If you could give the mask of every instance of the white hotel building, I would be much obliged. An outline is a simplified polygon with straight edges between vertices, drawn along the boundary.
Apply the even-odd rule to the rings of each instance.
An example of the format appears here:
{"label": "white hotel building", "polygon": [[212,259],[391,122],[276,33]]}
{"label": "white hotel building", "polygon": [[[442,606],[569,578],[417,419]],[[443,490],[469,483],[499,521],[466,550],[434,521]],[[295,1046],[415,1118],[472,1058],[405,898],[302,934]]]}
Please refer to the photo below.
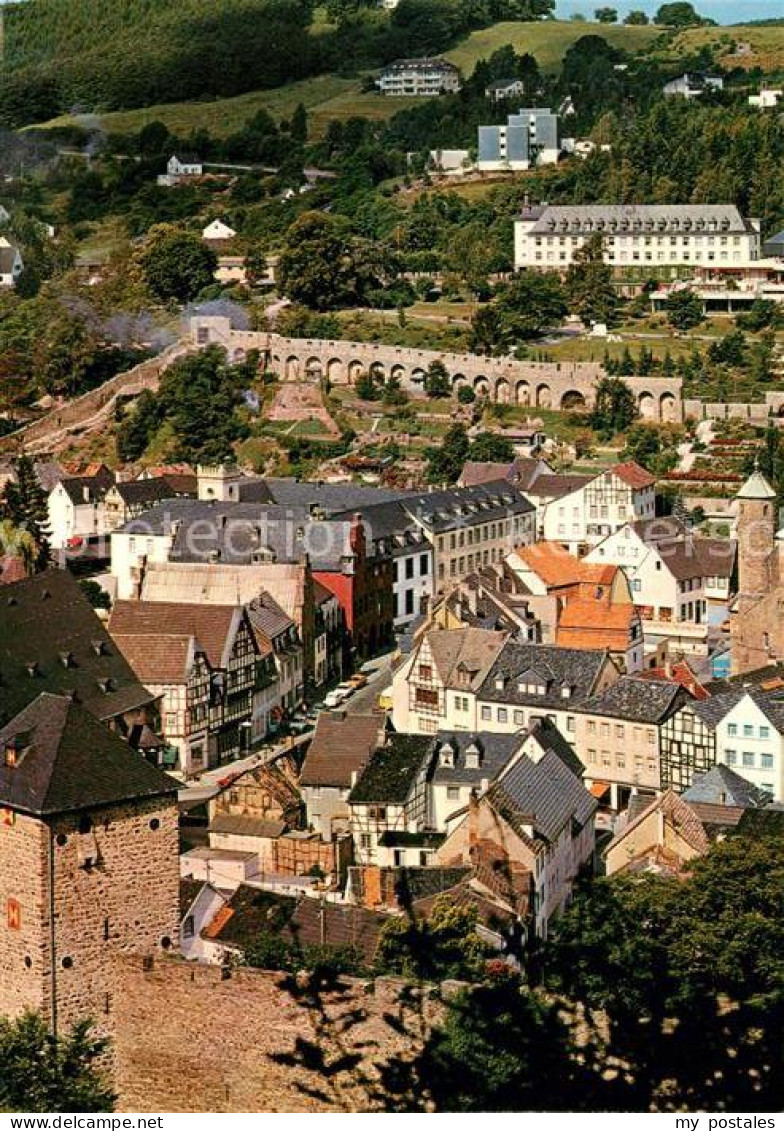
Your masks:
{"label": "white hotel building", "polygon": [[747,267],[759,260],[761,253],[761,225],[759,219],[744,219],[734,205],[613,205],[543,206],[526,208],[521,218],[515,222],[515,269],[563,270],[568,267],[578,249],[597,232],[604,239],[605,262],[615,267],[656,266]]}

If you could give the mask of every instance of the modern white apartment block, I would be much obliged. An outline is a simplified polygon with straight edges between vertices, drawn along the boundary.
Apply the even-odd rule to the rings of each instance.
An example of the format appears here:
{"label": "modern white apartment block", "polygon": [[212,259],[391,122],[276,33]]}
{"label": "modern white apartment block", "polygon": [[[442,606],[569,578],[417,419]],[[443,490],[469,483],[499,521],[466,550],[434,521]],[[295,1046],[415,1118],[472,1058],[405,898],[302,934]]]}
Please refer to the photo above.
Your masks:
{"label": "modern white apartment block", "polygon": [[390,96],[436,96],[443,93],[452,93],[460,90],[460,79],[458,67],[443,59],[426,57],[394,61],[382,69],[377,85],[381,93]]}
{"label": "modern white apartment block", "polygon": [[575,253],[592,237],[598,234],[604,240],[604,260],[613,267],[749,266],[759,260],[761,251],[761,220],[743,218],[734,204],[716,205],[611,205],[543,206],[527,208],[515,223],[515,269],[564,270],[572,263]]}
{"label": "modern white apartment block", "polygon": [[557,163],[559,155],[558,134],[558,116],[548,108],[524,108],[508,117],[506,125],[478,126],[478,151],[477,168],[483,171],[504,170],[525,170],[532,166]]}

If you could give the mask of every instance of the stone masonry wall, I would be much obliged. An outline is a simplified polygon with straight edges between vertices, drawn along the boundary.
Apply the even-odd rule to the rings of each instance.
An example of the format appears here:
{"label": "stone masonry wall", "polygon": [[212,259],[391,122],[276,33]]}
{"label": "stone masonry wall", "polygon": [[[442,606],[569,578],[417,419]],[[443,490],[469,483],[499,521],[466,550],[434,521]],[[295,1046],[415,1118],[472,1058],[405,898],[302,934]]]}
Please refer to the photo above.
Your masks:
{"label": "stone masonry wall", "polygon": [[[242,968],[228,971],[166,957],[146,971],[139,960],[125,959],[118,962],[117,985],[122,1006],[113,1017],[113,1038],[120,1111],[305,1112],[376,1110],[377,1103],[362,1082],[364,1074],[374,1075],[373,1064],[393,1054],[412,1055],[433,1012],[432,1002],[407,1012],[400,1003],[401,984],[391,979],[377,979],[373,984],[347,978],[341,990],[324,994],[318,1004],[307,1005],[286,988],[284,975]],[[361,1063],[328,1079],[295,1063],[281,1063],[278,1057],[293,1055],[300,1041],[310,1042],[329,1062],[346,1052],[358,1052]],[[404,1033],[389,1025],[387,1016],[406,1022]]]}
{"label": "stone masonry wall", "polygon": [[14,1016],[28,1008],[47,1012],[50,999],[50,985],[48,975],[48,947],[46,895],[46,881],[48,862],[48,832],[42,823],[32,818],[6,810],[0,810],[0,1014]]}
{"label": "stone masonry wall", "polygon": [[[58,1030],[70,1025],[77,1017],[92,1016],[101,1029],[109,1029],[114,1011],[122,1005],[114,984],[113,956],[118,953],[159,954],[178,946],[179,908],[177,805],[170,799],[160,798],[92,811],[90,831],[80,831],[80,814],[54,819],[54,968],[56,985]],[[44,908],[45,930],[49,929],[48,908]]]}

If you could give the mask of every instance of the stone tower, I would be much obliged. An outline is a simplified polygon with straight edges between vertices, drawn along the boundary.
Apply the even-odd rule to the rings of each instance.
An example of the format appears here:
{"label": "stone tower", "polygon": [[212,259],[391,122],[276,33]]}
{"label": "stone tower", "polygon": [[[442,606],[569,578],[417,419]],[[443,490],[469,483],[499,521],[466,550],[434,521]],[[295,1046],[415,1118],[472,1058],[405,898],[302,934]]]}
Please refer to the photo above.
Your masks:
{"label": "stone tower", "polygon": [[178,940],[178,842],[177,783],[148,762],[68,696],[42,693],[0,730],[0,1014],[13,1016],[27,1009],[42,1013],[55,1034],[62,1034],[79,1018],[92,1018],[99,1031],[112,1032],[114,1011],[121,1006],[114,959],[121,954],[153,955],[176,949]]}
{"label": "stone tower", "polygon": [[784,654],[780,639],[782,632],[778,610],[778,594],[780,579],[777,527],[776,493],[763,474],[756,468],[737,494],[738,506],[737,536],[738,540],[738,594],[731,622],[733,653],[733,673],[739,674],[763,667]]}

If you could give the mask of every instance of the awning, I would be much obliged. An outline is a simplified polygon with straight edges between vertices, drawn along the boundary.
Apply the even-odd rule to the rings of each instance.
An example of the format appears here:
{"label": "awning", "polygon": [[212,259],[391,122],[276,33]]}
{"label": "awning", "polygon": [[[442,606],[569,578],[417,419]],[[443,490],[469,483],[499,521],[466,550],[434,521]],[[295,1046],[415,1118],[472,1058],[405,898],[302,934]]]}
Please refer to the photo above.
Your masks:
{"label": "awning", "polygon": [[590,785],[590,793],[599,800],[608,793],[610,789],[610,783],[598,781]]}

